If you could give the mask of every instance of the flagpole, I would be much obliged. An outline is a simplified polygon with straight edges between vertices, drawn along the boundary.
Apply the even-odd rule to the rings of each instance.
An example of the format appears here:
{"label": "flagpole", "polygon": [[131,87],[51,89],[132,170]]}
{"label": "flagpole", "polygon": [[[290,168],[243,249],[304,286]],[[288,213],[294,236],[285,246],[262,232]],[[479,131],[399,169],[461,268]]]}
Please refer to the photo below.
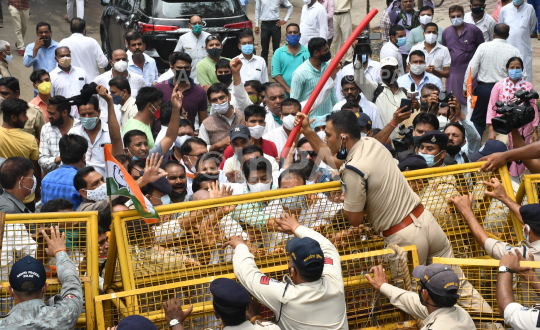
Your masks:
{"label": "flagpole", "polygon": [[[113,218],[113,209],[112,200],[112,196],[108,194],[109,203],[111,216],[111,221]],[[107,178],[111,177],[109,176],[107,162],[105,162],[106,179]],[[111,229],[105,228],[102,228],[106,231]],[[107,144],[103,144],[102,147],[103,147]],[[106,155],[104,155],[104,159],[106,159],[105,156]],[[105,149],[102,150],[104,150],[104,154],[105,154]],[[112,226],[112,221],[111,224]]]}

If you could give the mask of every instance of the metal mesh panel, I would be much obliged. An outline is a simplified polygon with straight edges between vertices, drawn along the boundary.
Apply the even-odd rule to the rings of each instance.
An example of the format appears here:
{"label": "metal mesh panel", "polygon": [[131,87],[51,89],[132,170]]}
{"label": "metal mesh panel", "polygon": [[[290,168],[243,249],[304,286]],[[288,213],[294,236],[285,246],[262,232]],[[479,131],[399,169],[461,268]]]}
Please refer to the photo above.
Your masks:
{"label": "metal mesh panel", "polygon": [[44,297],[45,301],[55,295],[60,293],[60,286],[56,270],[55,258],[49,258],[44,250],[47,245],[42,234],[37,232],[42,228],[47,231],[53,226],[59,226],[61,231],[66,233],[67,247],[67,253],[78,269],[83,287],[83,292],[85,301],[82,314],[77,323],[77,328],[85,328],[92,329],[94,325],[94,306],[92,302],[92,297],[98,294],[98,275],[97,212],[79,212],[77,213],[51,213],[16,215],[6,215],[1,249],[0,270],[0,281],[3,287],[0,294],[0,315],[5,316],[13,306],[14,300],[9,295],[6,290],[9,285],[9,273],[13,264],[27,255],[33,256],[44,263],[47,275],[48,289]]}
{"label": "metal mesh panel", "polygon": [[536,174],[537,175],[524,175],[517,194],[517,202],[523,205],[530,203],[539,203],[540,187],[540,175]]}
{"label": "metal mesh panel", "polygon": [[[411,283],[410,278],[412,269],[419,264],[415,246],[403,248],[404,253],[400,256],[390,249],[341,256],[342,273],[344,278],[345,296],[347,307],[347,314],[350,328],[361,328],[405,321],[412,321],[411,317],[403,313],[389,303],[388,298],[377,294],[365,278],[371,267],[381,264],[387,271],[390,283],[409,290]],[[163,303],[172,298],[181,298],[184,306],[194,305],[194,310],[189,318],[184,322],[187,329],[221,329],[220,321],[213,315],[212,297],[209,290],[209,286],[214,277],[190,280],[151,288],[145,288],[96,297],[96,308],[98,324],[98,329],[103,330],[108,326],[116,325],[120,320],[128,315],[139,314],[151,319],[160,329],[167,329],[168,325],[164,322]],[[260,270],[267,275],[280,281],[287,272],[287,266],[283,265]],[[275,314],[263,305],[262,316],[268,320],[275,321]],[[230,273],[219,277],[234,278],[234,274]]]}

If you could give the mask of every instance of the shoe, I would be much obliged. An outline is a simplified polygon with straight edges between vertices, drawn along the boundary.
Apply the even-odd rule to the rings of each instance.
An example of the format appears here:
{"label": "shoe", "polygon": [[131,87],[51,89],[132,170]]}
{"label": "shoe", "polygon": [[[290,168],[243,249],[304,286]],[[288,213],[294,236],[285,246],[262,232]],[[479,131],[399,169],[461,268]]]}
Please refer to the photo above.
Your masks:
{"label": "shoe", "polygon": [[529,36],[532,38],[537,38],[538,36],[538,34],[537,33],[533,33]]}
{"label": "shoe", "polygon": [[23,50],[19,50],[18,53],[19,56],[24,56],[24,52],[26,51]]}
{"label": "shoe", "polygon": [[0,28],[3,28],[3,21],[0,21]]}
{"label": "shoe", "polygon": [[67,15],[64,15],[64,19],[69,23],[70,21]]}

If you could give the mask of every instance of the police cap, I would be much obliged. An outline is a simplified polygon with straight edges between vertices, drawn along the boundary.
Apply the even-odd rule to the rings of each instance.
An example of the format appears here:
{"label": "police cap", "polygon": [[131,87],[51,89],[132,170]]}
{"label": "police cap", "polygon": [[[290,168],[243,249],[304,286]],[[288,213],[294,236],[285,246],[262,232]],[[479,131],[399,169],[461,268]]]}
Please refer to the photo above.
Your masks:
{"label": "police cap", "polygon": [[423,156],[417,155],[410,155],[406,157],[398,164],[398,168],[399,168],[401,172],[428,168],[428,166]]}
{"label": "police cap", "polygon": [[288,242],[286,246],[286,250],[290,255],[295,265],[302,270],[309,271],[321,271],[324,267],[324,254],[318,242],[311,238],[307,237],[301,238],[295,237]]}
{"label": "police cap", "polygon": [[421,265],[414,268],[413,273],[413,277],[419,279],[423,286],[438,296],[450,298],[459,298],[459,295],[456,293],[459,288],[459,279],[457,275],[450,266],[439,264],[432,264],[428,266]]}
{"label": "police cap", "polygon": [[448,142],[448,135],[443,132],[436,130],[432,130],[425,133],[418,140],[418,146],[422,143],[426,143],[435,144],[439,145],[441,150],[446,150],[446,149]]}
{"label": "police cap", "polygon": [[157,330],[157,328],[152,321],[145,317],[140,315],[129,315],[121,320],[117,326],[116,330]]}
{"label": "police cap", "polygon": [[525,205],[520,207],[519,211],[521,215],[522,219],[525,224],[529,224],[533,223],[536,224],[540,224],[540,204],[536,203],[532,204]]}
{"label": "police cap", "polygon": [[[44,265],[40,261],[28,255],[14,263],[11,269],[9,276],[9,281],[10,285],[15,291],[31,293],[36,292],[42,289],[46,282],[46,273]],[[26,290],[22,288],[22,284],[27,281],[34,282],[35,288],[31,290]]]}
{"label": "police cap", "polygon": [[210,287],[210,291],[213,296],[213,300],[217,305],[222,307],[239,308],[244,308],[248,306],[251,301],[251,297],[249,293],[242,285],[235,281],[231,279],[223,278],[219,278],[211,282]]}

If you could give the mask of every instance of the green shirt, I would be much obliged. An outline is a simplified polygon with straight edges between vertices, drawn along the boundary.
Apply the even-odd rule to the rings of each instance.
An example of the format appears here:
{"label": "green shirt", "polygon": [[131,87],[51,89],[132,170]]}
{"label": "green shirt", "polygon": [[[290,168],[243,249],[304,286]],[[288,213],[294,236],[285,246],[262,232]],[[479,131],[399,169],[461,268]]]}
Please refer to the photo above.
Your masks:
{"label": "green shirt", "polygon": [[142,122],[134,118],[130,118],[123,127],[123,135],[124,135],[128,132],[134,130],[139,130],[145,133],[146,134],[149,148],[150,149],[154,148],[155,145],[153,136],[151,130],[150,126],[145,124]]}
{"label": "green shirt", "polygon": [[[419,26],[411,30],[407,36],[406,47],[407,53],[408,51],[409,53],[413,46],[417,44],[424,41],[424,35],[423,37],[424,30],[422,26],[422,25]],[[442,45],[442,39],[443,29],[440,27],[438,27],[438,35],[437,42]]]}
{"label": "green shirt", "polygon": [[309,59],[310,55],[306,46],[300,45],[301,47],[298,53],[294,57],[287,49],[287,43],[274,52],[272,59],[271,66],[271,74],[273,78],[280,74],[290,88],[291,87],[293,72],[304,62]]}
{"label": "green shirt", "polygon": [[[198,83],[202,86],[207,85],[211,85],[215,83],[219,83],[216,74],[216,66],[215,68],[216,63],[208,55],[198,63],[196,67],[196,72]],[[230,59],[223,57],[219,58],[222,59],[230,60]]]}

